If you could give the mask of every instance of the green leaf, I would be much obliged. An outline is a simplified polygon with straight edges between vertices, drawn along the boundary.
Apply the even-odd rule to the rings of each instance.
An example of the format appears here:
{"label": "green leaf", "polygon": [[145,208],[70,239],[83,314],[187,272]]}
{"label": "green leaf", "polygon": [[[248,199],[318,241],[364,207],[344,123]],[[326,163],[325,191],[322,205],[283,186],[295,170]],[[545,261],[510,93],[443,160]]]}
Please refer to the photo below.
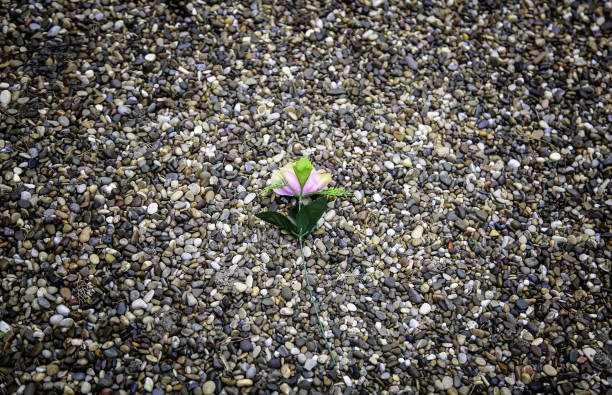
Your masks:
{"label": "green leaf", "polygon": [[268,212],[256,213],[255,216],[269,223],[278,226],[296,236],[298,235],[297,229],[295,225],[285,216],[277,212],[271,211],[266,211]]}
{"label": "green leaf", "polygon": [[346,196],[350,195],[350,192],[340,188],[328,188],[321,190],[313,193],[313,194],[326,196],[335,197],[342,196]]}
{"label": "green leaf", "polygon": [[298,160],[293,167],[293,169],[297,177],[301,187],[300,194],[313,169],[312,165],[308,158],[303,158]]}
{"label": "green leaf", "polygon": [[298,211],[298,204],[296,203],[289,211],[287,216],[295,225],[296,223]]}
{"label": "green leaf", "polygon": [[275,189],[277,189],[285,187],[288,184],[284,183],[277,183],[279,184],[275,184],[268,186],[267,186],[260,191],[260,194],[263,194]]}
{"label": "green leaf", "polygon": [[302,218],[298,216],[299,212],[298,207],[300,206],[296,203],[289,211],[287,216],[288,218],[294,225],[299,236],[300,230],[300,228],[306,228],[307,224],[304,223]]}
{"label": "green leaf", "polygon": [[297,228],[298,237],[304,237],[311,233],[315,228],[319,219],[323,214],[327,206],[327,197],[322,197],[302,207],[295,216],[295,220]]}

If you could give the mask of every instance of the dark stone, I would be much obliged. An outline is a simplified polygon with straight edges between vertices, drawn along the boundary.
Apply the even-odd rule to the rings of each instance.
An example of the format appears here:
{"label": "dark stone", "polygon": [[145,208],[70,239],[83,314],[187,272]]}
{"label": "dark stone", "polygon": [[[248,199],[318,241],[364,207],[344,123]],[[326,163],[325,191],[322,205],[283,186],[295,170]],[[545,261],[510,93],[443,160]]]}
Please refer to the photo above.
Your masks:
{"label": "dark stone", "polygon": [[416,290],[412,289],[410,289],[408,293],[409,298],[412,304],[421,304],[423,301],[422,297],[420,295]]}
{"label": "dark stone", "polygon": [[269,360],[267,364],[268,366],[269,367],[273,369],[278,369],[281,367],[281,363],[279,358],[274,358],[270,360]]}
{"label": "dark stone", "polygon": [[242,340],[240,343],[240,349],[244,352],[249,352],[253,350],[253,346],[251,342],[248,340]]}
{"label": "dark stone", "polygon": [[528,304],[525,300],[521,299],[518,299],[515,303],[518,308],[522,310],[526,310],[528,308]]}
{"label": "dark stone", "polygon": [[409,365],[407,368],[408,373],[414,378],[419,378],[421,375],[418,369],[413,365]]}

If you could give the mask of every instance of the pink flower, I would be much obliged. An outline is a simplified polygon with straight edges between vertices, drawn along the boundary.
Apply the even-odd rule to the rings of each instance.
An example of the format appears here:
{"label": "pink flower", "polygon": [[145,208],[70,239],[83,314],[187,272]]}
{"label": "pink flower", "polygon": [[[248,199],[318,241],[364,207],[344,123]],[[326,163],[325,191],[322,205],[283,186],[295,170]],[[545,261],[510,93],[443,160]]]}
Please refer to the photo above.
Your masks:
{"label": "pink flower", "polygon": [[[314,170],[310,162],[307,158],[303,158],[298,161],[289,163],[274,172],[271,179],[272,185],[285,185],[282,187],[274,189],[275,193],[285,196],[296,196],[308,194],[320,191],[324,189],[331,180],[331,173],[324,170]],[[302,188],[300,180],[308,177]]]}

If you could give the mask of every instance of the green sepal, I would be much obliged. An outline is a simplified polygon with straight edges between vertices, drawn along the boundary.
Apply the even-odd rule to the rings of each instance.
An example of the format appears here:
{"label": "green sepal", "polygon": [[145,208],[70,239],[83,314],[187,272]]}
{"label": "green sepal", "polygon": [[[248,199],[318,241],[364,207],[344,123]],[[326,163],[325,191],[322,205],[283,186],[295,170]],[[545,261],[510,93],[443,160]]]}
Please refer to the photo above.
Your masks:
{"label": "green sepal", "polygon": [[267,186],[260,191],[259,194],[263,194],[275,189],[283,188],[283,187],[287,186],[287,183],[279,183],[268,186]]}
{"label": "green sepal", "polygon": [[312,195],[321,195],[331,197],[347,196],[350,195],[350,192],[340,188],[327,188],[322,190],[312,193]]}
{"label": "green sepal", "polygon": [[302,158],[297,161],[293,167],[294,172],[296,175],[300,184],[300,195],[307,181],[313,169],[312,165],[308,158]]}

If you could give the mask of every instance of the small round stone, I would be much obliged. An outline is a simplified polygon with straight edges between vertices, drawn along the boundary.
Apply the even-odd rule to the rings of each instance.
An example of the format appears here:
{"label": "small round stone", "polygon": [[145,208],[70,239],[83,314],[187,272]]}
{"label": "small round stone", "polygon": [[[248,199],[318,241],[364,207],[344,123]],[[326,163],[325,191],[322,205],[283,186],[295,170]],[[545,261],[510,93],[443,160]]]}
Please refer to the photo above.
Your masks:
{"label": "small round stone", "polygon": [[542,367],[543,372],[547,375],[553,377],[557,375],[557,370],[551,365],[547,364]]}
{"label": "small round stone", "polygon": [[428,303],[424,303],[420,306],[419,311],[419,313],[422,315],[426,315],[430,313],[432,310],[432,308],[430,304]]}
{"label": "small round stone", "polygon": [[208,395],[214,394],[216,389],[216,386],[214,382],[212,381],[207,381],[203,384],[202,388],[203,394]]}

